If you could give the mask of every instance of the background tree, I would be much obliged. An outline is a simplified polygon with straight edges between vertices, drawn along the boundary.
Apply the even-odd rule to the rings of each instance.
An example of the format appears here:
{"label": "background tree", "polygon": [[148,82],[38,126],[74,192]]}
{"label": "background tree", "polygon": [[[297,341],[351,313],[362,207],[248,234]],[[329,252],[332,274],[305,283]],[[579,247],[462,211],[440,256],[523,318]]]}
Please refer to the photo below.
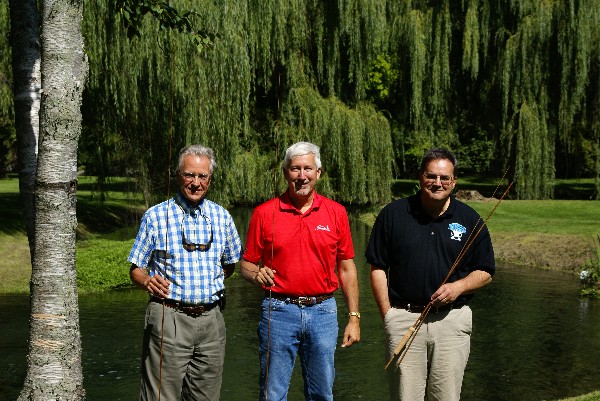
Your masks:
{"label": "background tree", "polygon": [[[11,54],[8,34],[0,34],[0,47],[4,56],[0,56],[0,178],[5,178],[7,173],[15,169],[16,155],[14,120],[14,116],[12,83]],[[7,1],[0,3],[0,33],[8,33],[10,29],[9,7]]]}
{"label": "background tree", "polygon": [[12,56],[13,94],[17,151],[20,196],[23,206],[25,226],[33,261],[35,209],[33,196],[34,191],[38,149],[41,76],[40,66],[41,60],[41,47],[39,31],[40,17],[35,0],[10,0],[10,32]]}
{"label": "background tree", "polygon": [[[88,71],[88,65],[83,49],[83,39],[81,35],[82,2],[67,0],[44,0],[42,4],[42,40],[39,48],[36,34],[38,16],[34,1],[11,2],[12,32],[13,39],[26,37],[24,42],[13,42],[14,50],[19,44],[25,47],[15,60],[24,64],[16,68],[15,103],[18,107],[17,117],[28,121],[17,127],[19,146],[23,148],[29,165],[19,180],[30,180],[31,169],[35,170],[33,234],[32,260],[30,333],[27,376],[19,400],[37,400],[48,399],[79,400],[84,399],[75,261],[75,232],[76,224],[75,201],[77,166],[77,142],[81,132],[81,98]],[[39,151],[36,170],[34,147],[36,113],[31,99],[35,99],[37,51],[40,47],[42,51],[41,64],[41,93]],[[22,94],[27,100],[19,99]],[[23,115],[29,109],[29,116]]]}
{"label": "background tree", "polygon": [[[200,40],[196,41],[171,33],[171,25],[155,17],[173,15],[173,9],[161,0],[86,1],[83,28],[90,60],[90,80],[84,95],[84,121],[80,153],[85,172],[101,176],[132,174],[149,205],[165,193],[167,185],[170,137],[173,132],[173,154],[186,142],[204,142],[214,147],[220,162],[213,194],[225,203],[253,204],[272,195],[272,172],[279,169],[275,153],[299,138],[321,142],[327,168],[321,191],[347,204],[377,203],[390,198],[389,183],[384,179],[367,188],[372,177],[347,166],[354,165],[392,177],[411,177],[424,151],[431,146],[448,146],[460,156],[460,174],[498,175],[509,165],[518,198],[553,198],[554,178],[599,177],[598,113],[599,11],[596,0],[533,0],[393,1],[365,0],[331,1],[183,0],[176,7],[187,12],[174,20]],[[377,159],[367,154],[368,149],[387,149]],[[362,128],[352,124],[366,121],[379,123]],[[146,17],[132,18],[143,9]],[[599,178],[593,196],[599,196]],[[202,40],[211,42],[209,51]]]}
{"label": "background tree", "polygon": [[[350,204],[390,198],[389,181],[374,179],[367,192],[367,181],[361,181],[358,168],[341,180],[337,176],[343,169],[335,161],[345,160],[349,143],[361,145],[356,149],[363,165],[373,171],[385,165],[382,177],[391,177],[392,159],[367,156],[362,145],[368,142],[373,148],[390,149],[390,128],[373,107],[361,107],[359,100],[364,92],[367,52],[375,47],[367,31],[384,12],[382,6],[356,10],[346,3],[285,1],[266,2],[248,1],[199,2],[183,1],[177,4],[183,9],[195,10],[195,24],[215,36],[211,49],[198,53],[195,45],[184,38],[160,31],[160,23],[148,17],[141,25],[141,36],[128,40],[121,16],[110,2],[98,1],[86,7],[85,37],[96,38],[87,46],[91,71],[105,71],[101,74],[92,73],[84,104],[84,113],[112,117],[105,119],[110,125],[89,126],[89,131],[119,136],[133,156],[124,158],[139,179],[140,189],[152,204],[150,194],[165,193],[170,128],[172,123],[174,135],[173,152],[188,142],[204,142],[215,149],[219,165],[213,185],[219,188],[212,194],[224,203],[252,204],[273,195],[273,170],[280,171],[276,154],[297,139],[312,140],[322,145],[324,158],[335,164],[325,165],[330,184],[321,191]],[[340,111],[332,122],[300,128],[296,112],[308,113],[310,107],[321,101]],[[380,123],[346,132],[340,122],[347,125],[362,119]],[[175,109],[173,121],[169,120],[172,101]],[[349,179],[356,183],[352,189],[344,185]],[[95,22],[100,14],[106,16],[99,25]],[[126,64],[128,74],[117,73]],[[322,113],[319,118],[331,119],[328,114]],[[352,143],[346,140],[349,134],[354,137]],[[360,186],[361,195],[352,193]]]}

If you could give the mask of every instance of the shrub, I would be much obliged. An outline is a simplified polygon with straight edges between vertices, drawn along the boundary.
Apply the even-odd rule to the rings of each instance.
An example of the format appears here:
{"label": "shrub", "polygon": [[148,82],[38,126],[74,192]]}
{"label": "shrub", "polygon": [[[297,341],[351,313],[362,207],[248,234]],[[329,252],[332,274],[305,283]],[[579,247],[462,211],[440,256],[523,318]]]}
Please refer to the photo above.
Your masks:
{"label": "shrub", "polygon": [[587,260],[582,267],[580,275],[581,285],[582,283],[581,295],[591,298],[600,298],[600,235],[598,235],[595,240],[593,257]]}
{"label": "shrub", "polygon": [[78,288],[82,291],[97,292],[124,287],[131,286],[129,275],[129,263],[127,260],[133,241],[134,240],[121,241],[96,238],[80,242],[77,251],[77,274]]}

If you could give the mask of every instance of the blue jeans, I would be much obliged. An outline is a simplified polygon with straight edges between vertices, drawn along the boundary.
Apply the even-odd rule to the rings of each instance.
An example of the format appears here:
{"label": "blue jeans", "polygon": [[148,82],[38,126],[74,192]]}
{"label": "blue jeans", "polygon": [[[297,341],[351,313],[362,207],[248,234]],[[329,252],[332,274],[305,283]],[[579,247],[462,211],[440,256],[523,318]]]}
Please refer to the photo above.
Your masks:
{"label": "blue jeans", "polygon": [[337,309],[335,298],[331,298],[319,304],[308,306],[300,306],[281,300],[265,298],[262,304],[262,314],[258,328],[260,364],[261,370],[259,382],[260,386],[259,400],[264,400],[268,388],[268,401],[286,401],[296,355],[300,355],[304,385],[304,392],[306,401],[333,401],[333,384],[335,375],[334,358],[338,332]]}

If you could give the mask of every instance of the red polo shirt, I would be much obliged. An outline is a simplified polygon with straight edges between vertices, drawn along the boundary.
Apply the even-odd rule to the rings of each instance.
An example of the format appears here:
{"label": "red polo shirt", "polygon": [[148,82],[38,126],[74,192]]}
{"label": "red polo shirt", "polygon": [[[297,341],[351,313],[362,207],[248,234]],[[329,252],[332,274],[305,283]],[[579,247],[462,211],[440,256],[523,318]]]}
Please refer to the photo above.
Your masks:
{"label": "red polo shirt", "polygon": [[287,192],[254,208],[249,227],[243,258],[256,265],[261,259],[263,264],[276,270],[274,292],[294,296],[313,296],[331,293],[338,288],[338,280],[336,274],[336,268],[339,261],[354,258],[354,251],[346,209],[338,203],[315,193],[311,208],[303,214],[291,204]]}

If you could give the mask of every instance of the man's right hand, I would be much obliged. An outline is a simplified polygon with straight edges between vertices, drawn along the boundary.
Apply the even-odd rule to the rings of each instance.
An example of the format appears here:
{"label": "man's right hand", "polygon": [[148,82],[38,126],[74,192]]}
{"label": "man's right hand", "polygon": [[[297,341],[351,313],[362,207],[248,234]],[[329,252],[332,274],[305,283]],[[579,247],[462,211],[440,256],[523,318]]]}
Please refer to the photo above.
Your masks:
{"label": "man's right hand", "polygon": [[159,275],[155,274],[155,275],[150,277],[146,285],[147,291],[153,296],[157,298],[162,299],[168,295],[169,291],[170,282]]}
{"label": "man's right hand", "polygon": [[274,278],[276,271],[270,268],[265,266],[261,266],[258,270],[255,277],[257,284],[263,286],[267,287],[271,287],[275,285]]}
{"label": "man's right hand", "polygon": [[130,279],[135,285],[145,290],[150,294],[158,298],[164,298],[168,295],[169,291],[170,282],[157,274],[153,276],[148,275],[145,270],[132,264],[130,271]]}

